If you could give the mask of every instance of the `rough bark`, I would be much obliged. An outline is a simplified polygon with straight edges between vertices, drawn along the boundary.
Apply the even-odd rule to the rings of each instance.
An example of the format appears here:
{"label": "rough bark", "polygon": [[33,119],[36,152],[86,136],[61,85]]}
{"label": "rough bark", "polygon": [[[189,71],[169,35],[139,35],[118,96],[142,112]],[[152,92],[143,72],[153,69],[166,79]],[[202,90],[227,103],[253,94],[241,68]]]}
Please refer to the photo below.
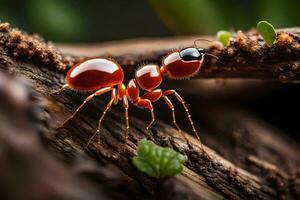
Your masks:
{"label": "rough bark", "polygon": [[[207,48],[209,52],[219,57],[219,61],[207,56],[206,57],[201,71],[196,78],[213,78],[220,77],[233,78],[231,77],[248,78],[273,79],[283,81],[299,81],[299,64],[300,52],[299,48],[300,42],[299,38],[300,34],[298,28],[277,29],[277,35],[276,42],[270,49],[255,29],[246,33],[239,31],[234,34],[229,46],[224,47],[218,42],[213,42],[210,45],[208,42],[198,41],[196,46]],[[193,45],[193,41],[200,38],[199,36],[190,37],[179,37],[150,39],[146,38],[142,40],[132,40],[100,44],[73,46],[75,45],[59,45],[63,52],[81,56],[100,56],[108,57],[114,54],[114,58],[131,71],[135,66],[146,61],[149,62],[161,63],[161,59],[173,49],[181,48]],[[213,41],[215,37],[209,36],[202,37]]]}
{"label": "rough bark", "polygon": [[[70,199],[76,198],[81,199],[107,198],[120,199],[153,199],[157,198],[178,199],[298,199],[300,194],[299,155],[300,151],[299,144],[272,127],[240,111],[221,107],[208,107],[209,115],[201,132],[204,145],[188,135],[192,148],[188,146],[175,129],[167,123],[158,120],[152,130],[151,135],[145,133],[146,122],[138,117],[138,113],[130,112],[130,129],[128,145],[124,145],[124,128],[123,109],[113,109],[105,118],[101,135],[101,146],[97,148],[96,142],[92,142],[88,148],[84,148],[87,142],[94,132],[99,117],[107,101],[105,97],[98,98],[88,104],[68,123],[60,129],[56,128],[71,114],[84,99],[86,95],[67,89],[55,95],[50,94],[63,85],[65,72],[72,64],[82,58],[95,56],[112,57],[122,65],[128,74],[141,63],[146,62],[160,63],[163,56],[167,54],[168,49],[180,46],[194,40],[190,37],[178,39],[160,39],[148,41],[128,41],[121,45],[112,43],[109,51],[106,45],[98,46],[96,52],[91,52],[92,47],[86,46],[72,47],[73,53],[64,45],[59,46],[61,50],[56,50],[52,44],[46,44],[43,40],[12,29],[6,24],[1,24],[0,69],[4,74],[20,75],[30,82],[31,87],[18,89],[24,85],[17,80],[9,80],[6,75],[0,75],[0,87],[1,97],[0,106],[0,135],[2,146],[0,157],[3,168],[0,171],[0,185],[6,199],[13,199],[20,196],[26,199],[49,199],[53,198]],[[270,49],[265,46],[255,31],[249,32],[249,37],[239,32],[228,47],[222,47],[214,42],[208,49],[220,57],[217,62],[207,57],[199,77],[246,77],[267,78],[296,81],[299,79],[298,71],[299,48],[298,29],[285,29],[278,32],[278,43]],[[160,182],[138,171],[132,164],[131,159],[135,154],[136,144],[145,136],[161,146],[168,146],[187,155],[189,159],[182,174],[164,181]],[[22,99],[20,90],[25,92],[26,99]],[[178,120],[185,119],[186,115],[178,115]],[[81,49],[79,54],[73,55],[75,49]],[[27,193],[33,187],[35,192]],[[17,161],[19,168],[14,168]],[[252,40],[258,42],[254,46]]]}

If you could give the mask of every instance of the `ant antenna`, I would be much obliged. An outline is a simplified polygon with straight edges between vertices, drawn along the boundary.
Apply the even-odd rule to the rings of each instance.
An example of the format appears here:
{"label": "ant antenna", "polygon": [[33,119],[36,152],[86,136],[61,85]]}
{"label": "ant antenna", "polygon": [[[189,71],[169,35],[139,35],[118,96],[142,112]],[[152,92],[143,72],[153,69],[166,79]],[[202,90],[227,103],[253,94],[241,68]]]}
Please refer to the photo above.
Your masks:
{"label": "ant antenna", "polygon": [[214,41],[207,39],[201,38],[197,38],[199,39],[194,40],[194,46],[197,47],[197,41],[203,41],[212,43]]}
{"label": "ant antenna", "polygon": [[215,58],[218,60],[220,58],[214,55],[209,53],[206,53],[204,54]]}

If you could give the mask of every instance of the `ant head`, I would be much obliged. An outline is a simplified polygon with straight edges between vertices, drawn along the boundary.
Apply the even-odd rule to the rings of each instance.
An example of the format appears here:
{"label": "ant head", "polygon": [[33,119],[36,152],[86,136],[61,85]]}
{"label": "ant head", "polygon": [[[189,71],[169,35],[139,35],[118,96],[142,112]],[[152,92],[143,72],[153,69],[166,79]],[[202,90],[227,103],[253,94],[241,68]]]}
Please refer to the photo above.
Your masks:
{"label": "ant head", "polygon": [[205,53],[205,50],[203,49],[193,47],[189,47],[181,50],[180,51],[176,51],[168,55],[163,61],[163,65],[161,69],[162,74],[166,74],[169,78],[180,79],[185,79],[190,77],[198,73],[199,70],[203,61]]}
{"label": "ant head", "polygon": [[190,48],[186,48],[180,51],[179,54],[182,60],[187,61],[202,61],[203,59],[204,54],[205,56],[205,49],[201,48],[197,48],[191,47]]}
{"label": "ant head", "polygon": [[177,51],[176,51],[170,54],[166,57],[165,57],[163,61],[163,65],[161,68],[161,73],[166,75],[170,78],[177,79],[184,79],[189,78],[193,76],[198,73],[200,69],[204,59],[204,56],[207,55],[217,58],[217,57],[211,54],[207,53],[205,49],[196,47],[190,47]]}

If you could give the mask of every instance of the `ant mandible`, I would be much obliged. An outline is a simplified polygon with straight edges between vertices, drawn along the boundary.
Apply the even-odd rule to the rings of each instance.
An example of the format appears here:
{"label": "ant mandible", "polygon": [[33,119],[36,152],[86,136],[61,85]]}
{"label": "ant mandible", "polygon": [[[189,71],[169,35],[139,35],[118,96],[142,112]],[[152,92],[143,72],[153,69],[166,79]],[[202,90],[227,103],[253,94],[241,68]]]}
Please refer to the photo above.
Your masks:
{"label": "ant mandible", "polygon": [[[154,111],[152,103],[157,101],[161,98],[163,98],[172,112],[173,123],[187,142],[186,136],[182,132],[176,121],[175,109],[171,101],[168,96],[174,94],[177,100],[183,105],[194,133],[198,140],[200,140],[188,109],[182,97],[173,89],[165,90],[159,89],[158,86],[162,83],[164,75],[172,79],[185,79],[193,76],[199,72],[204,59],[204,55],[214,56],[205,52],[205,48],[189,47],[184,49],[173,52],[168,55],[163,59],[161,68],[160,66],[153,64],[144,65],[135,71],[135,78],[131,79],[125,87],[123,82],[124,76],[123,70],[120,65],[113,61],[102,58],[94,58],[82,61],[71,68],[68,72],[66,78],[66,83],[61,89],[68,87],[75,90],[84,91],[95,91],[93,94],[89,95],[70,117],[60,126],[62,126],[76,115],[77,112],[89,101],[94,97],[111,91],[111,97],[99,120],[97,130],[87,143],[87,147],[92,140],[98,133],[98,145],[100,145],[100,133],[102,120],[107,112],[113,104],[117,104],[119,100],[123,102],[125,113],[125,122],[126,126],[125,135],[125,143],[127,143],[129,126],[128,111],[128,100],[136,106],[143,109],[149,109],[151,113],[151,121],[146,129],[149,130],[155,119]],[[140,96],[139,92],[139,88],[147,92],[141,96]]]}

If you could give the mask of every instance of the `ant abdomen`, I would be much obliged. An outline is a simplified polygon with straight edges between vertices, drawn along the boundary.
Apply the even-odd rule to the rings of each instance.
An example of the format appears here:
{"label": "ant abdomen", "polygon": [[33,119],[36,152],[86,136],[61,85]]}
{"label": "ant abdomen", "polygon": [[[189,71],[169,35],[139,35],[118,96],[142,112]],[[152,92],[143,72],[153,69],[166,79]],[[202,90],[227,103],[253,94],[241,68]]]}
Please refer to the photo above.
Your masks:
{"label": "ant abdomen", "polygon": [[106,59],[100,58],[92,58],[94,59],[85,60],[77,64],[70,69],[67,74],[66,81],[68,86],[74,89],[79,90],[94,90],[110,86],[117,85],[123,82],[124,74],[122,68],[116,63],[112,61]]}

